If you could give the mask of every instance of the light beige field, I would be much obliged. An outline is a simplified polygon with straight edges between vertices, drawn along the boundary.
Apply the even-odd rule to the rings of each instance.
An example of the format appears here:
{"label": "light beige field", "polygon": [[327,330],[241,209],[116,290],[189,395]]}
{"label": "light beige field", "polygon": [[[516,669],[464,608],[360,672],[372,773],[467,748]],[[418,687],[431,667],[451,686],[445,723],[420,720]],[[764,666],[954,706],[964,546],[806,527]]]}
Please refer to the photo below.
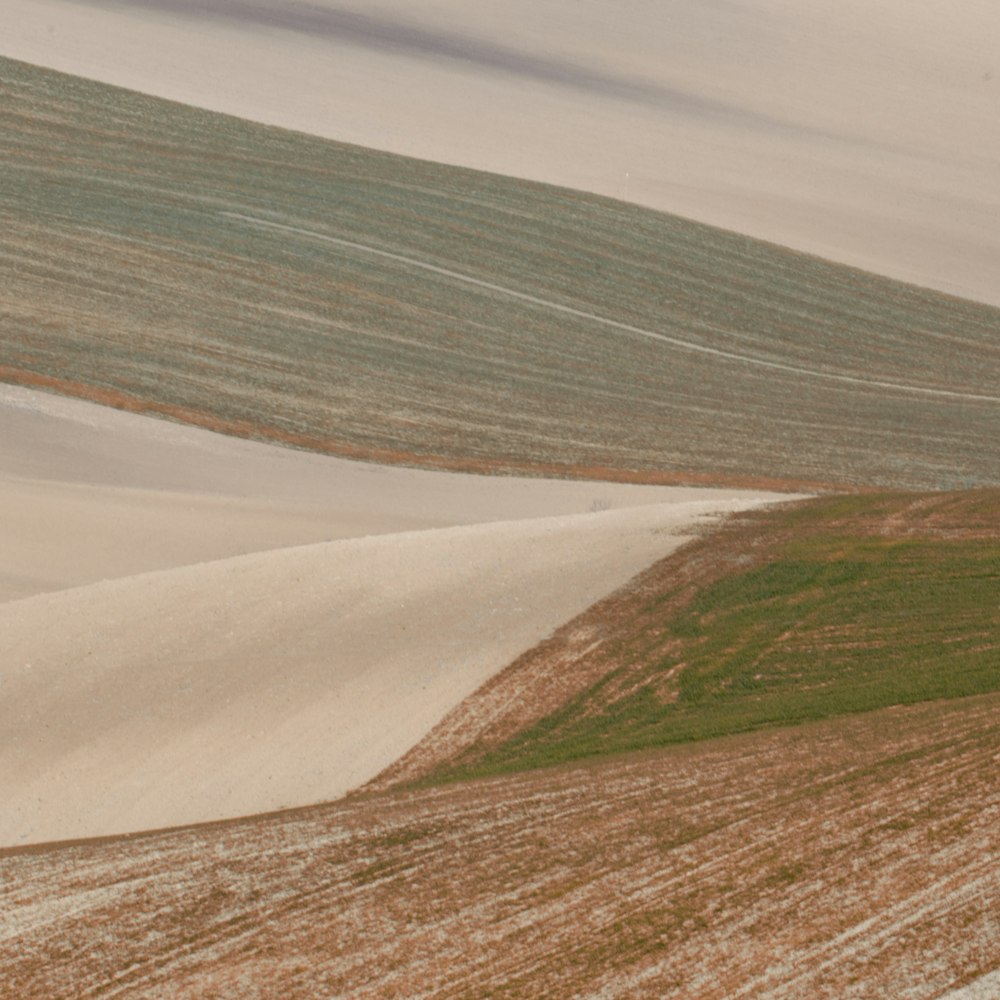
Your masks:
{"label": "light beige field", "polygon": [[13,387],[0,389],[0,508],[2,677],[0,775],[5,801],[0,820],[0,846],[161,827],[331,799],[368,780],[410,748],[455,705],[516,656],[678,544],[703,515],[745,508],[774,496],[753,493],[469,476],[365,465],[250,442]]}
{"label": "light beige field", "polygon": [[5,554],[0,567],[0,601],[132,574],[293,545],[432,528],[567,515],[653,504],[749,497],[752,493],[439,473],[349,461],[235,438],[10,385],[0,385],[0,520]]}
{"label": "light beige field", "polygon": [[284,3],[243,0],[5,0],[1,54],[208,108],[368,146],[606,194],[737,230],[905,280],[1000,305],[1000,255],[1000,7],[991,0],[819,4],[785,0],[740,0],[736,3],[546,0],[511,0],[502,4],[468,4],[460,0]]}

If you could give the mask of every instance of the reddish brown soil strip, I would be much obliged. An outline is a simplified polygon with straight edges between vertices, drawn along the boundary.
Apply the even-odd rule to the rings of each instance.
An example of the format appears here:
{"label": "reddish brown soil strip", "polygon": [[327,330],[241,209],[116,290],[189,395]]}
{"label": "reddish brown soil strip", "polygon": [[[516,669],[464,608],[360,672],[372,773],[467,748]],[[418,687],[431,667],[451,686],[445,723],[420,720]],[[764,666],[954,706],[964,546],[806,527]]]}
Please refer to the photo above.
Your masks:
{"label": "reddish brown soil strip", "polygon": [[864,492],[859,488],[828,482],[692,472],[632,470],[609,467],[468,458],[416,453],[399,450],[364,448],[337,440],[281,430],[267,425],[222,418],[211,413],[138,397],[116,390],[55,377],[0,364],[0,381],[25,387],[43,389],[127,411],[165,418],[236,437],[270,442],[355,460],[436,470],[491,475],[512,475],[604,481],[644,485],[713,487],[799,493]]}

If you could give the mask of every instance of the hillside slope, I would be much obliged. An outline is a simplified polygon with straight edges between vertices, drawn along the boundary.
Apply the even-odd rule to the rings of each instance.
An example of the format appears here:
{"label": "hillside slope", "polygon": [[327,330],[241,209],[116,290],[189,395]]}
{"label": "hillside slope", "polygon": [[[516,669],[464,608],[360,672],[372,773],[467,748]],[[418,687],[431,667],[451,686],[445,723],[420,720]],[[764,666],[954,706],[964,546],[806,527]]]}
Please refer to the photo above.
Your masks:
{"label": "hillside slope", "polygon": [[0,385],[0,788],[0,845],[133,830],[327,800],[368,779],[396,758],[494,671],[662,554],[683,543],[702,517],[776,498],[746,492],[466,475],[360,463],[237,438],[23,388]]}
{"label": "hillside slope", "polygon": [[114,998],[493,996],[781,1000],[888,997],[929,1000],[987,976],[1000,965],[995,904],[1000,888],[1000,806],[995,770],[1000,744],[997,696],[891,710],[776,732],[756,733],[648,754],[409,793],[383,793],[316,809],[132,838],[0,854],[0,980],[18,1000]]}
{"label": "hillside slope", "polygon": [[[1000,962],[995,916],[1000,848],[998,609],[1000,503],[995,489],[948,494],[893,494],[819,498],[743,516],[680,550],[580,616],[485,686],[381,782],[338,803],[132,836],[0,850],[0,978],[19,998],[470,995],[686,998],[970,998],[990,989]],[[146,783],[159,796],[171,791],[167,773]],[[310,570],[297,553],[284,557],[299,578]],[[594,546],[570,537],[583,566]],[[399,787],[398,780],[424,776],[423,787]]]}
{"label": "hillside slope", "polygon": [[501,772],[867,711],[928,700],[954,698],[1000,690],[1000,494],[995,489],[945,494],[901,494],[820,498],[746,514],[655,565],[518,660],[450,714],[421,744],[380,778],[381,782]]}
{"label": "hillside slope", "polygon": [[653,504],[749,500],[761,495],[742,492],[512,477],[486,477],[361,463],[237,438],[20,387],[0,385],[0,601],[146,572],[310,543],[470,524],[554,517]]}
{"label": "hillside slope", "polygon": [[507,663],[656,558],[678,547],[701,515],[724,509],[725,500],[710,500],[369,536],[280,549],[115,579],[0,604],[3,697],[0,701],[0,785],[4,790],[0,846],[165,827],[330,800],[371,779],[424,736],[441,717]]}
{"label": "hillside slope", "polygon": [[134,0],[6,0],[0,54],[186,103],[360,145],[590,191],[676,213],[930,287],[1000,305],[1000,123],[996,111],[1000,82],[996,54],[1000,10],[993,0],[891,0],[798,4],[783,0],[668,0],[508,0],[494,5],[462,0]]}
{"label": "hillside slope", "polygon": [[238,121],[2,60],[0,182],[0,377],[224,430],[348,456],[437,467],[674,482],[937,487],[1000,482],[999,310],[889,281],[704,226],[593,196],[395,157]]}

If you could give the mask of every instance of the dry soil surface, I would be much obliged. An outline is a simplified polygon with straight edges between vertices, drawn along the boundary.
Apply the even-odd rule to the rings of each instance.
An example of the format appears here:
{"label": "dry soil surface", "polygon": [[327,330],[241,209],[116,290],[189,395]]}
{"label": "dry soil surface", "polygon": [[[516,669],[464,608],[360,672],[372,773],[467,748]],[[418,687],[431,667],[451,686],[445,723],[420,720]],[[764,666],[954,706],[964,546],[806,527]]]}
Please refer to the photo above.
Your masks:
{"label": "dry soil surface", "polygon": [[105,834],[239,815],[334,798],[375,775],[411,746],[479,684],[570,618],[681,543],[699,518],[776,498],[766,494],[479,477],[364,465],[251,442],[13,387],[0,390],[0,542],[3,564],[0,782],[6,799],[0,821],[0,846]]}
{"label": "dry soil surface", "polygon": [[358,997],[561,997],[729,1000],[864,1000],[868,998],[976,1000],[994,995],[1000,956],[995,903],[1000,890],[997,696],[933,704],[675,748],[671,751],[417,791],[364,795],[330,806],[214,826],[59,848],[39,848],[0,857],[0,978],[17,998]]}
{"label": "dry soil surface", "polygon": [[0,385],[0,518],[4,556],[0,568],[0,601],[126,575],[300,544],[423,529],[594,512],[670,502],[741,499],[757,495],[746,491],[650,487],[608,483],[439,473],[344,460],[235,438],[10,385]]}

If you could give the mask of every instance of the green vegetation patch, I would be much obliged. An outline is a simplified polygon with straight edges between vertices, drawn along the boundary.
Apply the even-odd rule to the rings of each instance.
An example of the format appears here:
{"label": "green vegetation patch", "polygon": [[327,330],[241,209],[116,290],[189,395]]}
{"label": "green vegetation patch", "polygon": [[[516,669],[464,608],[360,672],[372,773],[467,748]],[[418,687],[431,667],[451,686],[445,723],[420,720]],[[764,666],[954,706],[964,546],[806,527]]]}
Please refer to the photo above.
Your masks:
{"label": "green vegetation patch", "polygon": [[[936,699],[954,698],[1000,690],[1000,492],[979,491],[965,495],[831,498],[746,516],[730,527],[657,566],[661,585],[646,588],[601,654],[609,667],[603,677],[555,712],[483,757],[451,769],[450,774],[492,773],[693,740]],[[695,580],[679,581],[684,559],[702,566]]]}

